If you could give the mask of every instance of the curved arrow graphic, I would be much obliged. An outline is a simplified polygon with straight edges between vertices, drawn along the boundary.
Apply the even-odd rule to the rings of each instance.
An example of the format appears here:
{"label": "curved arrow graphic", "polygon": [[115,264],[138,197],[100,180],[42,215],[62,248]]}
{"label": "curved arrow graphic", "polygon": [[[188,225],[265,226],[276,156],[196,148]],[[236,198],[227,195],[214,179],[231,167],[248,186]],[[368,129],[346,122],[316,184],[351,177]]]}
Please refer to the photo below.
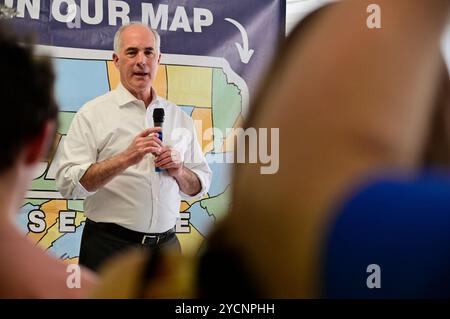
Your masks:
{"label": "curved arrow graphic", "polygon": [[244,27],[238,22],[237,21],[230,18],[225,18],[225,20],[231,23],[236,26],[239,30],[242,36],[243,40],[243,45],[240,45],[242,44],[236,42],[235,44],[238,50],[241,61],[246,64],[248,63],[254,52],[254,50],[253,49],[249,49],[249,41],[247,33]]}

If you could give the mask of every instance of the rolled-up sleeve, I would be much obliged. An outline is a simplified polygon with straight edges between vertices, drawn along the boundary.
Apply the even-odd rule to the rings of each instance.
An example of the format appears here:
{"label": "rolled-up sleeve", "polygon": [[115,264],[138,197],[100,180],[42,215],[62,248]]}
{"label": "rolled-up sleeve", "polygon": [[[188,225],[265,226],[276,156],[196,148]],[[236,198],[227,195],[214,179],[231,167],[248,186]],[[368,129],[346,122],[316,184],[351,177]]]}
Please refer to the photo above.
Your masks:
{"label": "rolled-up sleeve", "polygon": [[212,176],[212,172],[207,162],[200,146],[198,142],[195,129],[191,119],[190,120],[190,129],[192,138],[190,139],[189,144],[184,154],[184,165],[197,175],[201,185],[201,189],[200,192],[192,196],[185,193],[180,190],[180,194],[181,198],[185,200],[189,200],[201,197],[205,195],[209,190],[211,182]]}
{"label": "rolled-up sleeve", "polygon": [[80,180],[92,164],[96,162],[97,158],[97,151],[96,138],[92,124],[87,118],[87,113],[80,110],[74,117],[67,135],[63,139],[62,152],[57,164],[56,183],[59,191],[63,197],[70,199],[83,199],[95,193],[96,192],[89,192],[81,185]]}

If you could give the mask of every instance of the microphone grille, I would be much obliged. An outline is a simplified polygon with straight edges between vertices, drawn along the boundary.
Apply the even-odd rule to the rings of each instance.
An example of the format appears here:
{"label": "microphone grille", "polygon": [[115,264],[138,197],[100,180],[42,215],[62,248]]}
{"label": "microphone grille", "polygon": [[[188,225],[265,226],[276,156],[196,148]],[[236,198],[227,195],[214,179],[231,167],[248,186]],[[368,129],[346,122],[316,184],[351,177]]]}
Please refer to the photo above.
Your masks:
{"label": "microphone grille", "polygon": [[159,123],[164,122],[165,113],[163,108],[155,108],[153,112],[153,120],[156,124],[157,121]]}

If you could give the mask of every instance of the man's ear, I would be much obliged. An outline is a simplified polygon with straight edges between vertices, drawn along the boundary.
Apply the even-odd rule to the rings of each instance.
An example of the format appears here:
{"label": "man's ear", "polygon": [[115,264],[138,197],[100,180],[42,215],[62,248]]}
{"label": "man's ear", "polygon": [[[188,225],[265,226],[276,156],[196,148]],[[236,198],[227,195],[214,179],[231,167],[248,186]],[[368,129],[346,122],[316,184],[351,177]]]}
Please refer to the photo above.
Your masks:
{"label": "man's ear", "polygon": [[162,55],[163,54],[159,53],[158,62],[158,66],[160,64]]}
{"label": "man's ear", "polygon": [[115,53],[113,53],[112,58],[115,65],[117,69],[118,67],[119,69],[119,63],[118,65],[119,61],[119,58],[117,54]]}
{"label": "man's ear", "polygon": [[44,157],[48,151],[54,138],[56,127],[56,121],[47,121],[43,126],[38,134],[33,138],[31,140],[25,147],[25,163],[28,165],[33,165]]}

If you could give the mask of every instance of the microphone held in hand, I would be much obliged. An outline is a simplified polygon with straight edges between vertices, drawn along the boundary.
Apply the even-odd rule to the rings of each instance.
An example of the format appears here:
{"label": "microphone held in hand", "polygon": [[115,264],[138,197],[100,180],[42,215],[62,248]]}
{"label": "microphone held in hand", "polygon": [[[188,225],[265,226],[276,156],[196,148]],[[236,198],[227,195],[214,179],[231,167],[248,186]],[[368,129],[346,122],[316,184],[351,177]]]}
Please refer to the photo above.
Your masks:
{"label": "microphone held in hand", "polygon": [[[153,117],[154,127],[161,127],[162,129],[164,121],[165,113],[163,108],[155,108],[153,112]],[[161,132],[158,132],[158,137],[162,142],[163,140],[163,134],[161,129]],[[155,170],[156,172],[160,172],[163,170],[157,167]]]}

